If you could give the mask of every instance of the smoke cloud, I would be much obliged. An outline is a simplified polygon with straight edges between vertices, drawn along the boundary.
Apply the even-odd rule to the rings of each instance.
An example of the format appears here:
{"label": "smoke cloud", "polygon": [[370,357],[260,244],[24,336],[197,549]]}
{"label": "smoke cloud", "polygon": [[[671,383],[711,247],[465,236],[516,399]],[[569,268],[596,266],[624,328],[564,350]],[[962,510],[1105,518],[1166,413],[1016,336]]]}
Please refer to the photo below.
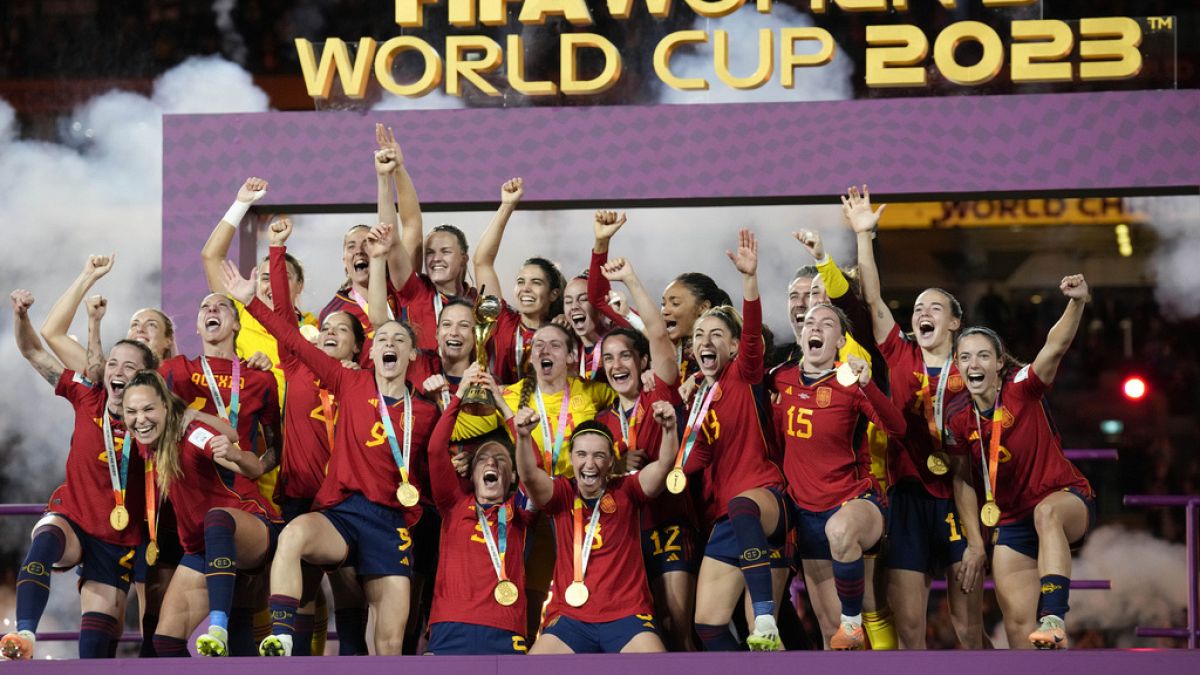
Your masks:
{"label": "smoke cloud", "polygon": [[1147,222],[1157,233],[1159,241],[1147,272],[1156,277],[1155,295],[1165,315],[1172,318],[1188,318],[1200,316],[1200,267],[1194,262],[1200,258],[1200,196],[1131,198],[1132,210],[1147,213]]}

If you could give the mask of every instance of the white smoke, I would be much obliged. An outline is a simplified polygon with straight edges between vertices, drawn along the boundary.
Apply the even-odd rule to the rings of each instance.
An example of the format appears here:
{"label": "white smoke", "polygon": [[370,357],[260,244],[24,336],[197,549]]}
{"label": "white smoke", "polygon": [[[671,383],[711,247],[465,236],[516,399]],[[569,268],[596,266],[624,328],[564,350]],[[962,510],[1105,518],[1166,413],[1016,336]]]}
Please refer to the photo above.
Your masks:
{"label": "white smoke", "polygon": [[233,17],[233,11],[236,7],[238,0],[215,0],[211,6],[216,18],[216,26],[222,37],[222,52],[238,64],[245,64],[248,50],[244,39],[237,29]]}
{"label": "white smoke", "polygon": [[1155,293],[1165,315],[1175,318],[1187,318],[1200,316],[1200,267],[1194,262],[1200,258],[1200,196],[1129,199],[1133,210],[1147,213],[1147,224],[1153,227],[1159,238],[1158,246],[1152,258],[1147,272],[1157,277]]}

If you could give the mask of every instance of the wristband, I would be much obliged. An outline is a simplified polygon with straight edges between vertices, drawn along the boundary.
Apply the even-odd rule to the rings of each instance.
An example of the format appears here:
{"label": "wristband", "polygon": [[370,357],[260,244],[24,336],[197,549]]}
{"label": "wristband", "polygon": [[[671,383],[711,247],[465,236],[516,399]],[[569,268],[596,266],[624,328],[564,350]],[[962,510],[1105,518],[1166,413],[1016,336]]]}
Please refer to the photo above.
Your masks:
{"label": "wristband", "polygon": [[227,222],[234,226],[235,228],[239,226],[252,204],[260,199],[267,192],[263,190],[254,193],[254,202],[247,203],[236,199],[231,205],[222,219],[222,221]]}
{"label": "wristband", "polygon": [[645,324],[641,317],[636,312],[631,310],[628,315],[625,316],[626,319],[634,329],[644,333],[646,328]]}

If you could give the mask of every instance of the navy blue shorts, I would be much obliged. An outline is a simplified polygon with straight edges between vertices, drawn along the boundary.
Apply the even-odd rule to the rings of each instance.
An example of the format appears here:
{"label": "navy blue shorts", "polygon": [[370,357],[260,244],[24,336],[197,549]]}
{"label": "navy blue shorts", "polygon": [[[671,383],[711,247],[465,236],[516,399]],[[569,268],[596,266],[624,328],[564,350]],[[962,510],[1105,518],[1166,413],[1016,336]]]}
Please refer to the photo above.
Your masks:
{"label": "navy blue shorts", "polygon": [[644,632],[657,632],[652,614],[643,614],[624,617],[610,622],[586,623],[561,615],[557,617],[543,630],[543,634],[553,635],[563,642],[575,653],[618,653],[635,637]]}
{"label": "navy blue shorts", "polygon": [[938,575],[946,568],[960,561],[968,545],[952,500],[932,497],[917,483],[906,481],[888,488],[889,509],[887,529],[888,543],[886,566],[890,569],[915,571],[930,575]]}
{"label": "navy blue shorts", "polygon": [[644,562],[648,579],[653,580],[669,572],[686,572],[694,574],[698,571],[702,556],[697,555],[697,542],[698,534],[692,525],[682,520],[674,520],[660,524],[655,528],[641,531],[641,543]]}
{"label": "navy blue shorts", "polygon": [[[167,500],[161,503],[161,515],[158,519],[157,544],[159,551],[154,567],[161,568],[173,568],[179,565],[184,554],[178,531],[173,508]],[[146,557],[146,551],[148,544],[148,531],[143,527],[147,534],[147,540],[138,546],[135,558],[134,578],[136,582],[142,583],[146,581],[149,567]]]}
{"label": "navy blue shorts", "polygon": [[[262,573],[269,565],[273,557],[278,538],[282,528],[280,523],[261,516],[255,516],[266,525],[269,539],[267,552],[261,565],[253,569],[238,569],[236,573],[252,576]],[[177,565],[205,574],[207,569],[204,553],[184,553]]]}
{"label": "navy blue shorts", "polygon": [[495,627],[455,622],[440,622],[431,625],[429,638],[425,655],[489,655],[526,654],[528,649],[524,636]]}
{"label": "navy blue shorts", "polygon": [[314,499],[310,498],[302,498],[284,497],[280,507],[280,514],[285,524],[290,522],[301,515],[311,512]]}
{"label": "navy blue shorts", "polygon": [[[994,546],[1006,546],[1026,556],[1036,560],[1038,556],[1039,540],[1034,521],[1033,513],[1011,524],[1001,525],[993,529],[991,541]],[[1071,487],[1062,489],[1076,496],[1085,504],[1088,514],[1088,532],[1093,528],[1096,518],[1096,507],[1094,499],[1082,493],[1078,488]],[[1082,536],[1077,542],[1070,542],[1073,550],[1083,540]]]}
{"label": "navy blue shorts", "polygon": [[403,511],[373,503],[360,494],[356,492],[337,505],[318,512],[330,521],[350,549],[346,559],[334,567],[353,566],[359,576],[400,576],[411,577],[413,561],[413,543]]}
{"label": "navy blue shorts", "polygon": [[423,504],[422,515],[418,522],[413,525],[410,533],[415,542],[412,568],[414,572],[427,578],[433,578],[436,574],[437,570],[441,531],[441,517],[432,505]]}
{"label": "navy blue shorts", "polygon": [[[825,529],[827,522],[841,507],[841,505],[821,512],[815,512],[800,508],[789,500],[797,533],[797,559],[831,560],[832,557]],[[867,500],[883,513],[879,495],[871,491],[854,498]],[[865,555],[876,555],[880,547],[877,543],[863,554]],[[885,521],[885,532],[887,526]]]}
{"label": "navy blue shorts", "polygon": [[86,533],[71,519],[61,514],[52,513],[57,517],[65,521],[69,524],[80,543],[82,553],[80,562],[76,567],[81,582],[95,582],[115,587],[123,593],[128,591],[131,583],[135,564],[136,548],[107,543]]}
{"label": "navy blue shorts", "polygon": [[[723,516],[714,524],[704,550],[704,556],[734,566],[739,566],[742,550],[736,539],[733,527],[727,516]],[[777,501],[780,517],[775,531],[766,535],[771,550],[770,557],[770,568],[787,568],[789,564],[788,557],[785,553],[788,546],[789,518],[789,502],[780,489],[773,487],[765,488],[774,495]]]}

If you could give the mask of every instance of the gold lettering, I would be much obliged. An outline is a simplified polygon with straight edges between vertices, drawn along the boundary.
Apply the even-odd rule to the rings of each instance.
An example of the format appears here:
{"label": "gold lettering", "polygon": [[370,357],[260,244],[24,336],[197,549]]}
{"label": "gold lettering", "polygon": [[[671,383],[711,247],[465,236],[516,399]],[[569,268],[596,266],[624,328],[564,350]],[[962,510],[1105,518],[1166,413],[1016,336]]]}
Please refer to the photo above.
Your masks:
{"label": "gold lettering", "polygon": [[729,15],[741,8],[744,4],[746,0],[686,0],[687,4],[699,15],[706,18],[721,18]]}
{"label": "gold lettering", "polygon": [[[439,54],[426,41],[411,35],[392,38],[381,45],[375,59],[375,75],[380,84],[386,90],[399,96],[418,97],[427,94],[441,83],[443,72],[443,63]],[[421,77],[411,84],[398,84],[393,77],[393,62],[400,53],[410,50],[418,52],[423,60],[424,66]]]}
{"label": "gold lettering", "polygon": [[709,89],[709,83],[701,78],[679,78],[670,71],[670,59],[675,49],[681,45],[693,43],[706,43],[708,39],[707,32],[698,30],[685,30],[671,33],[665,36],[657,45],[653,57],[653,63],[655,71],[660,80],[674,89],[683,91],[698,90],[705,90]]}
{"label": "gold lettering", "polygon": [[1142,39],[1141,27],[1134,19],[1123,17],[1081,19],[1079,29],[1081,39],[1079,52],[1080,56],[1079,75],[1082,81],[1131,79],[1142,71],[1143,60],[1139,49]]}
{"label": "gold lettering", "polygon": [[508,24],[507,8],[507,4],[517,0],[478,0],[479,6],[480,24],[491,26],[502,26]]}
{"label": "gold lettering", "polygon": [[515,90],[529,96],[546,95],[554,95],[557,91],[557,87],[553,82],[545,81],[527,81],[524,77],[525,66],[524,59],[524,44],[522,38],[519,34],[509,34],[507,38],[508,69],[507,69],[509,82]]}
{"label": "gold lettering", "polygon": [[[466,79],[481,91],[489,96],[499,96],[500,92],[481,75],[493,71],[501,64],[502,52],[500,45],[487,36],[446,36],[446,60],[447,68],[446,93],[455,96],[462,96],[460,77]],[[480,50],[484,52],[481,59],[467,59],[467,52],[476,52]]]}
{"label": "gold lettering", "polygon": [[[634,0],[607,0],[607,5],[610,15],[615,19],[627,19],[631,17]],[[646,6],[647,10],[652,17],[659,18],[667,18],[670,14],[672,4],[672,0],[646,0]]]}
{"label": "gold lettering", "polygon": [[928,54],[928,40],[922,31],[914,25],[900,24],[896,25],[872,25],[867,27],[866,35],[868,46],[866,57],[866,82],[869,87],[894,87],[921,86],[926,83],[925,69],[922,65]]}
{"label": "gold lettering", "polygon": [[[598,94],[608,90],[618,82],[622,68],[621,57],[615,46],[608,40],[600,35],[588,33],[563,33],[560,38],[560,61],[561,73],[560,86],[562,94],[571,95]],[[604,56],[604,68],[599,75],[589,80],[578,80],[576,51],[584,48],[599,49]]]}
{"label": "gold lettering", "polygon": [[365,37],[359,40],[354,60],[352,66],[346,43],[339,38],[330,38],[325,41],[319,65],[316,61],[312,43],[302,38],[297,38],[295,42],[308,95],[314,98],[328,98],[331,91],[336,68],[336,74],[341,80],[344,93],[350,98],[359,99],[364,97],[366,91],[369,68],[374,56],[376,45],[375,40]]}
{"label": "gold lettering", "polygon": [[770,80],[773,69],[774,48],[773,43],[773,31],[767,27],[759,30],[759,57],[758,66],[754,73],[745,77],[736,77],[729,70],[729,39],[727,31],[719,30],[714,31],[714,47],[715,51],[714,64],[718,78],[731,88],[741,90],[752,90],[760,87]]}
{"label": "gold lettering", "polygon": [[[785,28],[781,30],[781,60],[780,65],[781,83],[784,88],[794,88],[795,80],[795,67],[813,67],[826,65],[832,61],[834,53],[834,41],[831,35],[826,29],[815,28]],[[795,54],[796,42],[813,40],[819,43],[820,49],[812,54]]]}
{"label": "gold lettering", "polygon": [[1011,77],[1013,82],[1063,82],[1072,80],[1072,65],[1062,60],[1070,55],[1075,38],[1066,22],[1054,20],[1035,21],[1013,21],[1011,25],[1012,42],[1011,51]]}
{"label": "gold lettering", "polygon": [[592,25],[593,21],[584,0],[525,0],[518,19],[522,24],[531,25],[544,25],[548,16],[563,16],[572,24],[578,26]]}
{"label": "gold lettering", "polygon": [[[974,85],[986,83],[994,78],[1000,71],[1004,62],[1004,47],[998,34],[990,26],[976,21],[962,21],[950,25],[939,34],[934,46],[934,60],[938,69],[945,78],[960,85]],[[955,58],[955,50],[964,41],[976,41],[982,46],[982,57],[979,62],[971,66],[961,66]]]}

